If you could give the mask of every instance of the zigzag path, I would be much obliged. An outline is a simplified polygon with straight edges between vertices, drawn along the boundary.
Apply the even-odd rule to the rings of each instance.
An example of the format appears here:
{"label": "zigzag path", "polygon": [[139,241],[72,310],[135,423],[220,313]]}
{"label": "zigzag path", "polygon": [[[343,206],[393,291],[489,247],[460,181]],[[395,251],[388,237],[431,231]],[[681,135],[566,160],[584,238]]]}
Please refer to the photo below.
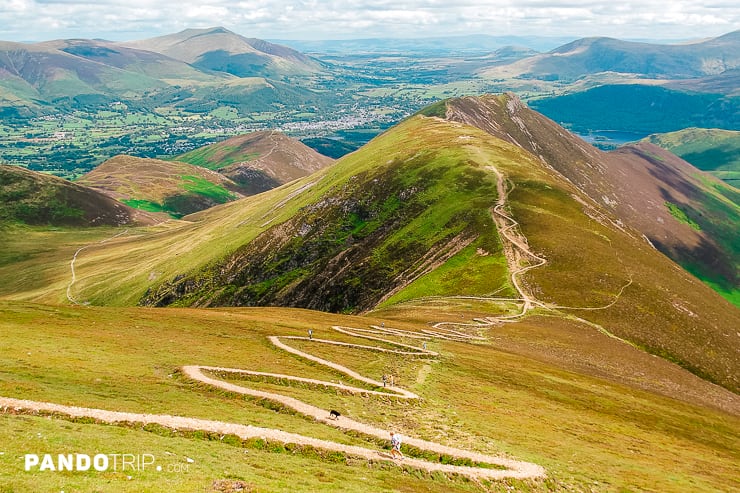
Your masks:
{"label": "zigzag path", "polygon": [[[369,351],[379,351],[420,358],[434,357],[439,354],[426,349],[425,341],[435,338],[460,342],[474,342],[483,338],[453,329],[443,329],[443,325],[484,327],[521,317],[534,306],[545,306],[529,294],[518,278],[527,271],[545,264],[547,260],[530,252],[524,236],[517,231],[518,223],[504,211],[508,194],[503,176],[497,169],[489,167],[498,177],[498,201],[491,213],[502,238],[513,285],[521,297],[514,299],[504,299],[523,303],[519,314],[482,319],[476,324],[463,324],[455,322],[440,322],[427,329],[417,332],[374,326],[371,330],[333,326],[335,331],[355,337],[378,341],[395,348],[353,344],[331,340],[291,336],[270,335],[269,340],[277,348],[333,369],[367,385],[384,390],[374,390],[294,376],[230,368],[198,366],[183,366],[182,371],[185,376],[195,381],[236,393],[275,401],[311,419],[345,430],[349,430],[387,440],[389,431],[342,416],[335,420],[330,419],[327,411],[294,398],[254,389],[220,380],[207,374],[238,374],[287,380],[334,388],[354,394],[390,396],[401,399],[419,399],[417,394],[396,386],[387,386],[336,363],[315,356],[287,345],[283,340],[303,340],[311,343],[338,345]],[[25,412],[50,412],[76,417],[87,417],[110,423],[154,423],[176,429],[197,430],[236,435],[243,439],[255,438],[314,447],[318,449],[342,452],[348,455],[373,460],[389,460],[391,456],[377,450],[322,440],[284,431],[241,424],[166,415],[130,413],[0,397],[0,407]],[[449,465],[408,457],[403,460],[403,465],[425,471],[457,474],[479,479],[528,478],[540,478],[546,475],[545,470],[538,465],[464,450],[417,438],[404,436],[404,443],[419,449],[469,460],[476,464],[497,466],[499,468]],[[386,337],[400,337],[421,340],[421,348],[393,341]],[[70,291],[75,281],[74,262],[81,249],[76,252],[71,264],[72,278],[67,295],[70,302],[77,303]]]}
{"label": "zigzag path", "polygon": [[[370,329],[356,329],[334,326],[335,331],[351,336],[382,342],[397,349],[297,336],[269,336],[270,342],[278,348],[338,371],[355,380],[383,390],[375,390],[288,375],[229,368],[202,366],[183,366],[183,374],[190,379],[234,393],[272,400],[292,409],[309,418],[343,430],[350,430],[381,439],[389,439],[388,431],[344,416],[331,420],[326,410],[287,396],[253,389],[214,378],[206,373],[251,375],[307,383],[340,389],[353,394],[378,395],[404,399],[419,399],[417,394],[396,386],[386,386],[381,382],[366,377],[344,366],[315,356],[290,346],[281,340],[300,340],[318,344],[326,344],[419,357],[436,357],[438,353],[425,349],[425,341],[438,338],[461,342],[479,340],[483,338],[458,331],[428,330],[418,333],[374,326]],[[182,430],[200,430],[224,434],[233,434],[243,439],[260,438],[269,441],[311,446],[323,450],[342,452],[350,456],[374,460],[392,460],[388,454],[374,449],[347,445],[268,428],[232,423],[167,415],[122,412],[0,397],[0,407],[17,411],[39,411],[62,414],[74,417],[86,417],[109,423],[129,423],[156,424]],[[537,478],[546,476],[544,469],[538,465],[464,450],[425,440],[404,435],[404,443],[420,449],[472,461],[477,464],[498,466],[499,468],[449,465],[408,457],[399,462],[406,466],[425,471],[462,475],[476,479]],[[422,348],[396,342],[379,335],[422,339]]]}

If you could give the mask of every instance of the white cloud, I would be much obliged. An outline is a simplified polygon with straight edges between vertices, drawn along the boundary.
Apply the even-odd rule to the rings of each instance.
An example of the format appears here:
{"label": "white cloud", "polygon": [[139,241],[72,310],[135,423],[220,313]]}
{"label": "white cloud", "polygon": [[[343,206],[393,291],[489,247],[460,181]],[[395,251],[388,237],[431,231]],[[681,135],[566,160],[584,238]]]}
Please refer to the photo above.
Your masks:
{"label": "white cloud", "polygon": [[625,38],[645,37],[660,38],[683,38],[713,36],[740,29],[740,5],[735,1],[716,0],[709,5],[681,0],[644,0],[640,1],[572,0],[555,1],[535,0],[417,0],[413,1],[391,0],[237,0],[57,0],[0,0],[0,40],[37,40],[62,37],[106,37],[112,39],[127,39],[164,34],[190,27],[224,26],[246,36],[277,38],[329,39],[334,38],[435,36],[479,33],[504,34],[585,36],[604,35]]}

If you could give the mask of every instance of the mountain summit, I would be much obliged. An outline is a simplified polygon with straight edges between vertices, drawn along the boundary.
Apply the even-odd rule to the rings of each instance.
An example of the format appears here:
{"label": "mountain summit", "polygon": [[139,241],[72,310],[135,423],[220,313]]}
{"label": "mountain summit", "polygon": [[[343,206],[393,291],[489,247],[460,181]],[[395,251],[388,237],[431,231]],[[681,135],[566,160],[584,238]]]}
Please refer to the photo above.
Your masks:
{"label": "mountain summit", "polygon": [[293,49],[258,39],[244,37],[221,27],[204,29],[187,29],[178,33],[142,40],[127,42],[126,46],[162,54],[188,63],[199,69],[227,73],[241,77],[257,76],[275,78],[281,76],[311,73],[321,69],[321,63]]}

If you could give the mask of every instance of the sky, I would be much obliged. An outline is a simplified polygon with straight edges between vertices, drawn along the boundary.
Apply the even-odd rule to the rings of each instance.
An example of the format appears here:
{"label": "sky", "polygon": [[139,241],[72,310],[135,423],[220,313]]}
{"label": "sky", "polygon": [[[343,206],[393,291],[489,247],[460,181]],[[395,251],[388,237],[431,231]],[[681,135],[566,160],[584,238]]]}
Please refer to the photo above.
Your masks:
{"label": "sky", "polygon": [[303,40],[368,38],[373,37],[428,37],[473,34],[562,36],[568,37],[607,36],[625,39],[684,40],[711,37],[740,29],[740,1],[710,0],[706,2],[678,0],[421,0],[310,0],[298,1],[276,0],[0,0],[0,41],[36,41],[64,38],[102,38],[112,40],[133,40],[173,33],[184,29],[222,26],[244,36],[268,39],[299,39]]}

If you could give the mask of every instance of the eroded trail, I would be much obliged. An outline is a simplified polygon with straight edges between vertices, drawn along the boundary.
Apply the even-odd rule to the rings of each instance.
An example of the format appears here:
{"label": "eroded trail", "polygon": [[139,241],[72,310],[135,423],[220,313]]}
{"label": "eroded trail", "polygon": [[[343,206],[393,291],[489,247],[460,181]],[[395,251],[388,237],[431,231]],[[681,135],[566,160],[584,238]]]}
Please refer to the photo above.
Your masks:
{"label": "eroded trail", "polygon": [[535,306],[546,307],[546,305],[535,298],[520,278],[528,271],[545,265],[547,260],[531,251],[526,238],[519,229],[519,223],[508,214],[505,209],[511,188],[507,187],[507,182],[501,172],[495,166],[485,166],[497,176],[497,192],[498,196],[496,204],[491,210],[491,215],[499,234],[510,274],[511,283],[519,295],[518,298],[484,297],[465,297],[482,301],[503,301],[521,303],[520,313],[475,319],[473,323],[464,323],[447,321],[435,323],[434,327],[450,326],[469,327],[484,327],[514,320],[523,316]]}
{"label": "eroded trail", "polygon": [[[317,344],[337,345],[367,351],[379,351],[420,358],[432,358],[438,356],[436,352],[425,349],[425,341],[435,338],[457,341],[476,341],[481,337],[453,330],[429,329],[421,333],[374,326],[371,330],[334,326],[335,331],[350,336],[383,343],[384,347],[297,336],[269,336],[270,342],[278,348],[319,364],[326,366],[370,387],[364,388],[289,375],[259,372],[241,369],[201,366],[184,366],[181,371],[190,379],[234,393],[272,400],[290,408],[307,417],[342,430],[349,430],[373,437],[388,439],[388,431],[341,415],[336,421],[329,418],[328,411],[291,397],[250,388],[216,378],[216,374],[240,374],[294,381],[335,388],[354,394],[379,395],[403,399],[419,399],[415,393],[396,386],[385,387],[383,383],[364,376],[340,364],[320,358],[290,346],[283,341],[299,340]],[[65,414],[74,417],[87,417],[109,423],[129,422],[146,424],[154,423],[176,429],[199,430],[236,435],[243,439],[258,438],[270,441],[312,446],[318,449],[342,452],[350,456],[374,460],[389,460],[388,455],[375,449],[347,445],[268,428],[242,424],[167,415],[130,413],[0,397],[0,407]],[[545,476],[545,470],[538,465],[464,450],[409,436],[404,433],[404,443],[420,449],[472,461],[479,464],[497,466],[498,468],[450,465],[408,457],[401,461],[403,465],[430,472],[436,471],[467,476],[473,478],[497,479],[508,478],[536,478]],[[392,340],[387,337],[401,337],[421,340],[421,348]]]}
{"label": "eroded trail", "polygon": [[474,323],[465,323],[449,321],[437,322],[432,327],[454,326],[461,327],[485,327],[494,325],[504,322],[513,322],[527,314],[527,312],[536,307],[552,310],[559,309],[593,311],[608,309],[618,302],[624,292],[633,282],[631,277],[618,291],[611,302],[602,306],[588,307],[582,307],[562,306],[557,304],[540,302],[531,292],[522,279],[524,273],[547,264],[547,259],[534,253],[530,248],[527,239],[521,231],[519,223],[505,211],[508,197],[514,186],[507,186],[507,181],[502,173],[494,166],[485,166],[497,176],[497,190],[498,196],[496,204],[491,210],[491,214],[500,236],[512,284],[519,296],[518,298],[507,298],[488,296],[461,296],[441,297],[437,299],[464,299],[484,301],[521,303],[521,307],[519,313],[474,319]]}

